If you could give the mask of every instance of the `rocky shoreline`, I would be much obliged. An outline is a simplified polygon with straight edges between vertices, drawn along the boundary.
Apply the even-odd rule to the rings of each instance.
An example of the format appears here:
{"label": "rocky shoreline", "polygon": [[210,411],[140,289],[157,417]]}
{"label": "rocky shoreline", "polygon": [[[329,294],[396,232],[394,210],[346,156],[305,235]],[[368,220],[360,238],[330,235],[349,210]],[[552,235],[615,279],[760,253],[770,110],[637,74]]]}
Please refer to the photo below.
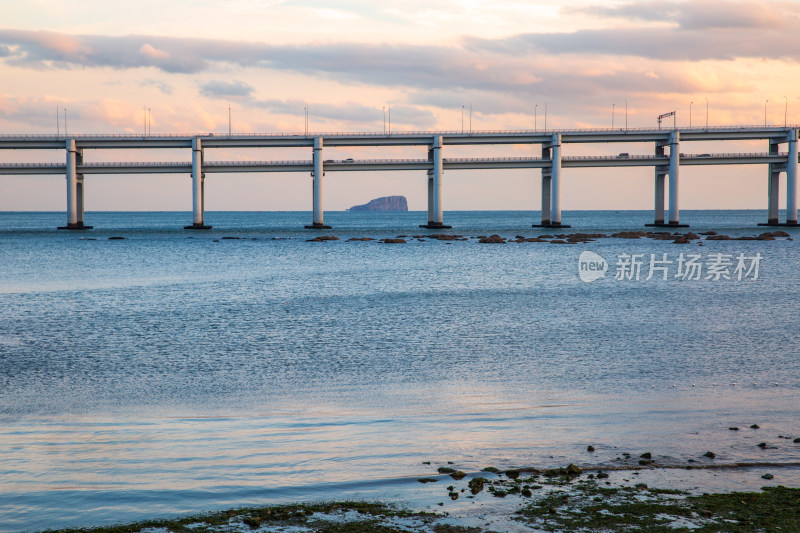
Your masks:
{"label": "rocky shoreline", "polygon": [[[388,496],[361,500],[329,500],[321,489],[318,501],[241,508],[174,518],[152,519],[128,524],[57,530],[62,533],[174,532],[178,533],[269,532],[418,532],[433,533],[526,532],[684,532],[727,533],[797,531],[800,523],[800,489],[796,480],[800,479],[800,461],[718,461],[716,452],[698,450],[693,458],[676,461],[651,451],[613,452],[618,457],[600,464],[594,445],[586,445],[588,464],[502,469],[489,466],[478,471],[464,472],[455,461],[422,461],[420,471],[430,470],[430,475],[396,481]],[[755,445],[760,449],[800,445],[800,438],[781,435]],[[717,490],[717,485],[744,480],[749,490]]]}
{"label": "rocky shoreline", "polygon": [[[529,243],[574,244],[593,242],[599,239],[648,239],[664,241],[671,241],[675,244],[686,244],[697,243],[703,246],[703,241],[773,241],[778,239],[793,240],[790,234],[784,231],[763,232],[757,235],[732,237],[712,231],[703,232],[699,234],[691,232],[684,233],[676,232],[623,231],[610,234],[596,233],[541,234],[535,237],[527,237],[519,234],[513,237],[504,237],[497,234],[488,235],[467,236],[459,234],[431,234],[401,235],[390,238],[354,237],[348,238],[346,242],[361,241],[376,241],[381,243],[402,244],[408,243],[412,239],[419,242],[432,241],[454,242],[472,240],[482,244]],[[306,240],[310,242],[339,241],[339,237],[331,235],[321,235]]]}
{"label": "rocky shoreline", "polygon": [[[403,501],[328,501],[230,509],[225,511],[173,518],[147,520],[134,523],[90,528],[56,530],[61,533],[190,532],[205,533],[271,531],[313,532],[399,532],[466,533],[516,531],[525,532],[549,531],[562,532],[684,532],[693,531],[722,533],[764,531],[796,531],[800,520],[800,489],[780,485],[766,486],[757,491],[707,492],[696,493],[691,487],[680,488],[655,486],[640,473],[660,474],[672,467],[650,465],[625,469],[583,468],[571,465],[546,470],[528,469],[501,471],[490,466],[481,472],[469,474],[441,466],[436,477],[418,478],[418,486],[438,485],[437,490],[427,490],[423,498],[428,504],[408,506]],[[751,465],[719,465],[729,476],[761,474],[759,467]],[[800,469],[800,463],[772,465],[776,468]],[[701,466],[698,471],[715,466]]]}

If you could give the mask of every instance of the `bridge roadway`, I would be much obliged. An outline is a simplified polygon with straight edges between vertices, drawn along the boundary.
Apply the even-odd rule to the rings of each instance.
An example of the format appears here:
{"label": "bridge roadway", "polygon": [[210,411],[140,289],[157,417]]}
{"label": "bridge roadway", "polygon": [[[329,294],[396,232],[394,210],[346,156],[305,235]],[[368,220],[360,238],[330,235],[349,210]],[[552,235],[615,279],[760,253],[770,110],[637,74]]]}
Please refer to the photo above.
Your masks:
{"label": "bridge roadway", "polygon": [[[41,135],[0,135],[0,150],[66,150],[66,163],[0,163],[0,175],[65,174],[67,183],[67,229],[87,229],[83,222],[83,175],[187,173],[193,177],[193,223],[188,229],[204,229],[204,174],[252,172],[310,172],[313,178],[313,223],[308,228],[324,228],[322,184],[325,172],[414,170],[428,172],[428,223],[422,227],[444,228],[442,175],[445,170],[483,169],[542,169],[542,223],[535,226],[568,227],[561,223],[560,182],[562,168],[652,166],[655,170],[655,226],[680,226],[678,204],[679,170],[680,166],[748,164],[766,164],[768,168],[768,225],[778,225],[778,207],[780,172],[786,172],[787,202],[786,225],[797,225],[798,125],[786,127],[726,127],[667,130],[639,129],[599,130],[443,132],[364,133],[284,134],[188,135],[72,135],[68,137]],[[83,153],[88,150],[171,149],[192,148],[192,162],[85,162]],[[205,150],[233,148],[282,148],[311,147],[313,155],[311,160],[205,161]],[[428,159],[323,159],[323,147],[361,147],[428,146]],[[494,144],[540,144],[543,157],[443,158],[445,146],[488,145]],[[561,156],[561,145],[573,143],[635,143],[655,143],[653,155],[621,153],[615,156]],[[767,142],[768,151],[755,153],[680,153],[680,142],[761,140]],[[669,176],[669,219],[665,217],[665,180]],[[780,144],[786,144],[787,150],[779,151]]]}

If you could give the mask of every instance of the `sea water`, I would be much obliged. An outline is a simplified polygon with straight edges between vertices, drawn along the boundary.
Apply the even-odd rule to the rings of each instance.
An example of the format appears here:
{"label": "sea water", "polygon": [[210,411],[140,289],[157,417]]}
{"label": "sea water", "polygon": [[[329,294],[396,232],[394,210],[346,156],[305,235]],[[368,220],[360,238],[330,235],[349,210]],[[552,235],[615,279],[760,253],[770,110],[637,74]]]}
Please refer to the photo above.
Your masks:
{"label": "sea water", "polygon": [[[539,243],[478,244],[476,235],[531,236],[562,231],[605,232],[642,229],[651,212],[564,212],[570,230],[532,229],[538,214],[527,212],[447,212],[444,220],[468,241],[416,240],[426,213],[325,213],[337,241],[308,242],[310,213],[207,212],[208,231],[186,231],[190,213],[87,213],[88,232],[57,231],[64,213],[0,213],[0,532],[94,525],[230,507],[359,494],[430,474],[449,461],[463,471],[500,467],[614,464],[621,453],[651,452],[663,463],[682,464],[714,449],[718,461],[800,462],[800,445],[777,436],[800,437],[800,229],[787,229],[795,240],[694,242],[685,246],[651,239],[605,239],[574,245]],[[675,277],[679,254],[727,254],[733,259],[760,255],[757,277],[686,280]],[[696,232],[713,230],[733,236],[758,235],[762,211],[684,211],[681,218]],[[608,261],[606,277],[589,284],[579,278],[578,257],[588,250]],[[638,254],[644,261],[639,279],[614,279],[619,259]],[[645,280],[651,256],[672,262],[667,281],[659,274]],[[406,235],[407,244],[382,244],[377,239]],[[798,484],[797,474],[786,473],[776,481]],[[347,242],[349,237],[373,237],[373,242]]]}

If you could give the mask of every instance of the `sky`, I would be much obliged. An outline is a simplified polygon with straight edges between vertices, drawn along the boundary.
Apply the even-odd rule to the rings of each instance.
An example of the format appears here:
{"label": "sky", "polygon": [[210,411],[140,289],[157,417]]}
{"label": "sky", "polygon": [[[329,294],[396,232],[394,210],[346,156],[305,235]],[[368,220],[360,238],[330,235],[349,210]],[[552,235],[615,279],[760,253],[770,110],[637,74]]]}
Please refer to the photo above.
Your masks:
{"label": "sky", "polygon": [[[543,128],[547,108],[547,128],[637,127],[657,127],[657,115],[674,110],[679,125],[800,124],[800,1],[574,1],[561,3],[536,1],[440,0],[325,1],[313,0],[140,0],[134,4],[92,0],[2,0],[0,8],[0,134],[52,133],[64,128],[64,108],[69,133],[142,133],[148,107],[151,133],[227,132],[229,116],[233,132],[303,132],[306,105],[311,132],[381,131],[389,108],[392,131],[445,130],[498,130]],[[206,180],[206,210],[311,210],[311,177],[297,174],[241,175],[210,175]],[[568,169],[563,176],[562,209],[653,209],[653,169]],[[445,173],[445,209],[539,209],[540,170],[516,171],[453,171]],[[86,210],[191,210],[191,181],[181,175],[156,176],[90,176],[86,184]],[[765,208],[767,169],[761,166],[682,168],[681,203],[682,209]],[[425,173],[328,173],[325,179],[325,209],[341,210],[380,195],[405,194],[413,211],[427,208]],[[64,177],[0,177],[0,210],[64,210]],[[307,159],[310,150],[226,150],[205,154],[208,159]],[[190,160],[191,154],[178,151],[103,152],[86,153],[86,160]],[[538,155],[539,146],[445,148],[445,156]],[[328,149],[324,157],[425,157],[424,149],[362,149]],[[564,155],[652,153],[652,145],[566,145]],[[682,145],[682,152],[766,151],[765,142]],[[62,161],[63,152],[0,152],[0,161]]]}

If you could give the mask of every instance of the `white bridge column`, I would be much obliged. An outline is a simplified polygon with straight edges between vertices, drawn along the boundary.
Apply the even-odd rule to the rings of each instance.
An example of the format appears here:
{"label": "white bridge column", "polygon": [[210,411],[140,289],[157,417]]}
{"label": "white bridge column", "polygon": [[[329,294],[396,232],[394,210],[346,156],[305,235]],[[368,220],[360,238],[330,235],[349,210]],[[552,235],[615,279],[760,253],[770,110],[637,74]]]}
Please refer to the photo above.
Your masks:
{"label": "white bridge column", "polygon": [[662,170],[656,169],[655,182],[655,210],[654,225],[660,226],[665,224],[665,178],[667,173]]}
{"label": "white bridge column", "polygon": [[543,168],[541,184],[541,226],[549,226],[551,222],[551,184],[552,178],[550,172],[546,172]]}
{"label": "white bridge column", "polygon": [[[445,225],[443,221],[443,174],[442,137],[437,135],[433,137],[433,142],[431,147],[433,164],[432,177],[428,182],[433,184],[429,186],[429,220],[431,213],[431,206],[433,218],[425,225],[420,226],[432,229],[437,228],[451,228],[451,226]],[[430,199],[432,191],[432,201]]]}
{"label": "white bridge column", "polygon": [[[550,225],[551,221],[551,194],[552,168],[543,166],[541,180],[541,224],[534,224],[533,227],[546,227]],[[547,145],[542,145],[542,160],[551,160],[551,148]]]}
{"label": "white bridge column", "polygon": [[203,150],[200,138],[194,137],[192,140],[192,180],[193,202],[193,224],[190,226],[185,226],[185,229],[212,229],[204,224],[204,175],[202,170],[203,164]]}
{"label": "white bridge column", "polygon": [[552,171],[551,176],[551,226],[561,226],[560,178],[561,176],[561,135],[557,132],[553,137],[551,144]]}
{"label": "white bridge column", "polygon": [[428,225],[432,225],[434,221],[434,202],[433,198],[434,194],[434,188],[433,171],[429,170],[427,173],[427,196],[428,204],[427,217]]}
{"label": "white bridge column", "polygon": [[[780,225],[779,216],[780,175],[782,167],[772,163],[768,165],[767,187],[768,214],[766,223],[760,223],[759,226],[776,226]],[[769,153],[773,155],[779,153],[779,143],[782,141],[777,141],[770,139],[769,146]],[[787,193],[789,187],[787,178]],[[789,199],[787,196],[787,207],[789,203]],[[787,165],[787,177],[789,171]],[[790,216],[787,211],[787,218]]]}
{"label": "white bridge column", "polygon": [[787,178],[786,222],[787,225],[797,225],[797,185],[798,163],[798,130],[792,129],[789,134],[788,147]]}
{"label": "white bridge column", "polygon": [[672,131],[669,139],[670,149],[670,156],[668,172],[669,174],[669,225],[685,227],[685,225],[681,225],[679,219],[679,180],[680,158],[679,134],[678,131]]}
{"label": "white bridge column", "polygon": [[774,170],[774,164],[769,164],[768,189],[768,218],[767,225],[779,225],[779,199],[780,177],[780,172]]}
{"label": "white bridge column", "polygon": [[82,164],[82,154],[77,150],[75,139],[67,139],[65,144],[66,152],[66,171],[65,175],[66,181],[67,224],[57,229],[79,230],[86,229],[91,229],[91,226],[84,226],[83,221],[83,176],[77,175],[77,167],[79,160]]}
{"label": "white bridge column", "polygon": [[324,175],[323,148],[324,142],[322,137],[315,137],[313,148],[313,165],[314,169],[312,174],[313,178],[312,192],[313,196],[313,218],[312,225],[305,226],[306,229],[330,229],[331,227],[324,224],[323,217],[323,179]]}
{"label": "white bridge column", "polygon": [[[665,165],[657,165],[655,169],[654,196],[654,222],[651,224],[645,224],[645,226],[651,226],[660,227],[665,226],[665,192],[666,176],[669,172],[669,167]],[[660,157],[665,156],[665,145],[657,141],[655,149],[655,156]]]}

